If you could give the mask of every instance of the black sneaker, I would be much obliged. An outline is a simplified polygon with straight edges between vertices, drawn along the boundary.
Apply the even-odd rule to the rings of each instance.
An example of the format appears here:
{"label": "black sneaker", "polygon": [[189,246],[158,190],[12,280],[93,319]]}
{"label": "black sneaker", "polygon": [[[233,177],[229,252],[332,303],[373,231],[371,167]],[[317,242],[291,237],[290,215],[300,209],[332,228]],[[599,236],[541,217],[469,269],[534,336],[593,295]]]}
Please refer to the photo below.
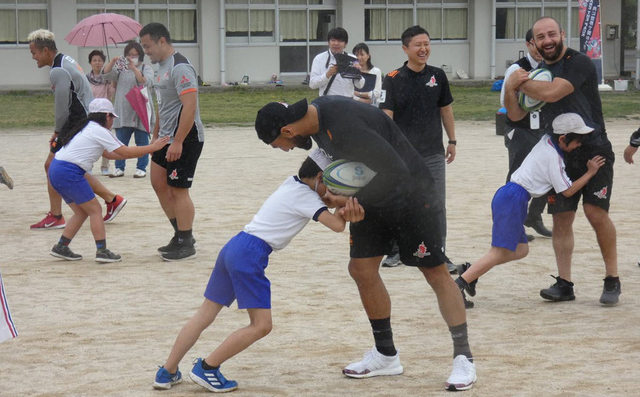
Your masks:
{"label": "black sneaker", "polygon": [[532,228],[539,234],[544,237],[551,238],[553,233],[544,226],[542,219],[538,219],[534,220],[527,219],[524,223],[524,226]]}
{"label": "black sneaker", "polygon": [[72,261],[81,260],[82,256],[71,251],[71,250],[68,246],[58,243],[53,246],[50,252],[50,255],[67,260]]}
{"label": "black sneaker", "polygon": [[121,256],[110,251],[109,249],[105,248],[101,248],[96,251],[96,259],[95,257],[96,262],[104,263],[108,263],[117,262],[121,261]]}
{"label": "black sneaker", "polygon": [[194,258],[196,255],[196,248],[192,245],[176,245],[174,249],[165,253],[161,254],[162,259],[166,261],[177,261],[190,258]]}
{"label": "black sneaker", "polygon": [[[160,254],[164,254],[174,250],[177,249],[178,244],[177,242],[177,238],[175,235],[171,238],[170,243],[166,245],[158,248],[157,250]],[[195,247],[196,240],[192,236],[192,245]]]}
{"label": "black sneaker", "polygon": [[[465,283],[464,287],[465,291],[469,293],[470,296],[475,296],[476,294],[476,286],[478,279],[477,279],[469,283]],[[460,277],[465,271],[471,267],[471,263],[466,262],[462,264],[457,266],[457,272]]]}
{"label": "black sneaker", "polygon": [[619,300],[619,296],[621,293],[621,285],[618,277],[607,276],[604,280],[604,285],[602,294],[600,298],[600,303],[604,305],[611,306],[616,305]]}
{"label": "black sneaker", "polygon": [[446,264],[448,270],[450,274],[458,274],[458,268],[456,265],[449,261],[447,261]]}
{"label": "black sneaker", "polygon": [[464,290],[460,290],[463,298],[465,309],[469,309],[474,307],[474,302],[469,300],[467,300]]}
{"label": "black sneaker", "polygon": [[540,296],[545,299],[556,302],[557,301],[567,301],[574,300],[575,296],[573,290],[573,283],[559,277],[551,276],[556,279],[556,283],[552,285],[549,288],[540,290]]}

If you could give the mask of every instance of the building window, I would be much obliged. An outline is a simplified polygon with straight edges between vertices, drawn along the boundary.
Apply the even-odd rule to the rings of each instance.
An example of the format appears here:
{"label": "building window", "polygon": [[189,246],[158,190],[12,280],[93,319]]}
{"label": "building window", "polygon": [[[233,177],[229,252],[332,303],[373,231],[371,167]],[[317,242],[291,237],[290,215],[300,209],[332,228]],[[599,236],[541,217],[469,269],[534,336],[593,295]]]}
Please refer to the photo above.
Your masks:
{"label": "building window", "polygon": [[226,35],[226,43],[255,43],[274,42],[275,38],[275,4],[274,0],[225,0],[225,7]]}
{"label": "building window", "polygon": [[0,3],[0,44],[22,44],[27,43],[27,37],[30,32],[41,28],[48,29],[47,0],[2,0]]}
{"label": "building window", "polygon": [[197,31],[196,0],[77,0],[77,20],[79,21],[91,15],[106,12],[122,14],[137,20],[143,26],[151,22],[158,22],[164,24],[169,29],[172,42],[177,43],[197,43]]}
{"label": "building window", "polygon": [[554,0],[532,1],[515,0],[515,1],[498,0],[496,6],[496,39],[524,39],[526,33],[537,19],[542,16],[550,16],[558,20],[562,26],[568,37],[575,38],[579,36],[579,21],[578,2],[569,0]]}
{"label": "building window", "polygon": [[365,41],[393,41],[400,40],[405,29],[416,24],[425,28],[429,33],[431,41],[458,40],[467,40],[468,30],[468,1],[459,0],[365,0],[364,18],[365,26]]}

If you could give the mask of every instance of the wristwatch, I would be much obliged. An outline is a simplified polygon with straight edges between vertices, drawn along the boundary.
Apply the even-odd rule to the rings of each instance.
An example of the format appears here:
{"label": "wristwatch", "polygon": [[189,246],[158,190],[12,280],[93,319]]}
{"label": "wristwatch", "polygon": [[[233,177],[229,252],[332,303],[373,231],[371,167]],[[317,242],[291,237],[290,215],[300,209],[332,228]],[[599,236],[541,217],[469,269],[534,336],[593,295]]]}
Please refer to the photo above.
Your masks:
{"label": "wristwatch", "polygon": [[457,141],[455,140],[450,140],[449,139],[448,144],[452,145],[456,145],[457,143]]}

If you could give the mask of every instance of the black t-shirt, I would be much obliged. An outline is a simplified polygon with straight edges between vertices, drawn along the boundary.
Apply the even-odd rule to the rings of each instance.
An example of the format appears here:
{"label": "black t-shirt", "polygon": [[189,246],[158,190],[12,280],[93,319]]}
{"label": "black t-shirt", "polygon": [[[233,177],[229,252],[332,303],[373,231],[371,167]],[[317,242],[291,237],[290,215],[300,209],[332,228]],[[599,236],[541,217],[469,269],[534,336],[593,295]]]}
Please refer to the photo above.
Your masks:
{"label": "black t-shirt", "polygon": [[370,183],[361,189],[355,196],[364,207],[378,207],[403,206],[410,202],[430,203],[433,207],[438,204],[428,198],[428,193],[432,190],[433,180],[420,155],[402,133],[396,124],[386,114],[372,106],[341,96],[323,96],[315,99],[312,104],[318,110],[319,124],[319,132],[311,136],[317,145],[334,160],[343,159],[362,162],[377,173]]}
{"label": "black t-shirt", "polygon": [[428,65],[420,72],[415,72],[407,67],[406,61],[404,66],[391,72],[385,76],[382,86],[383,93],[379,107],[393,111],[393,119],[418,151],[423,156],[439,153],[444,153],[440,108],[448,105],[453,102],[447,77],[442,69]]}
{"label": "black t-shirt", "polygon": [[608,143],[602,111],[601,99],[598,90],[598,79],[595,67],[590,58],[583,54],[568,47],[564,56],[559,61],[549,65],[543,62],[540,66],[549,69],[555,77],[563,78],[573,85],[575,91],[556,102],[546,104],[541,110],[541,121],[547,133],[552,133],[552,122],[559,114],[571,112],[579,114],[587,125],[595,129],[593,133],[582,144],[597,146]]}

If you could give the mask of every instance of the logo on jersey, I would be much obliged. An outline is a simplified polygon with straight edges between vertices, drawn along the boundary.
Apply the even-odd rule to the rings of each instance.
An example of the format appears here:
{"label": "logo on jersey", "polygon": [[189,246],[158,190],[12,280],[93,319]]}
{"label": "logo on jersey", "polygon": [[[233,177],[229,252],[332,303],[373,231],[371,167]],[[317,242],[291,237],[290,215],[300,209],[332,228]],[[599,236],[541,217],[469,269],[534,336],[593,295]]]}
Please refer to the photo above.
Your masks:
{"label": "logo on jersey", "polygon": [[608,187],[607,185],[600,190],[596,192],[593,193],[593,195],[600,199],[607,199]]}
{"label": "logo on jersey", "polygon": [[416,251],[416,252],[413,253],[413,256],[415,256],[419,258],[423,258],[431,255],[423,241],[418,247]]}
{"label": "logo on jersey", "polygon": [[556,195],[551,195],[550,193],[547,198],[547,203],[551,205],[554,205],[556,202]]}
{"label": "logo on jersey", "polygon": [[432,88],[438,85],[435,78],[435,75],[432,75],[428,83],[424,84],[427,86],[431,88]]}
{"label": "logo on jersey", "polygon": [[170,173],[169,177],[171,180],[175,180],[179,178],[177,171],[177,169],[172,169],[174,170]]}
{"label": "logo on jersey", "polygon": [[180,84],[186,84],[190,82],[190,81],[184,74],[181,79]]}

